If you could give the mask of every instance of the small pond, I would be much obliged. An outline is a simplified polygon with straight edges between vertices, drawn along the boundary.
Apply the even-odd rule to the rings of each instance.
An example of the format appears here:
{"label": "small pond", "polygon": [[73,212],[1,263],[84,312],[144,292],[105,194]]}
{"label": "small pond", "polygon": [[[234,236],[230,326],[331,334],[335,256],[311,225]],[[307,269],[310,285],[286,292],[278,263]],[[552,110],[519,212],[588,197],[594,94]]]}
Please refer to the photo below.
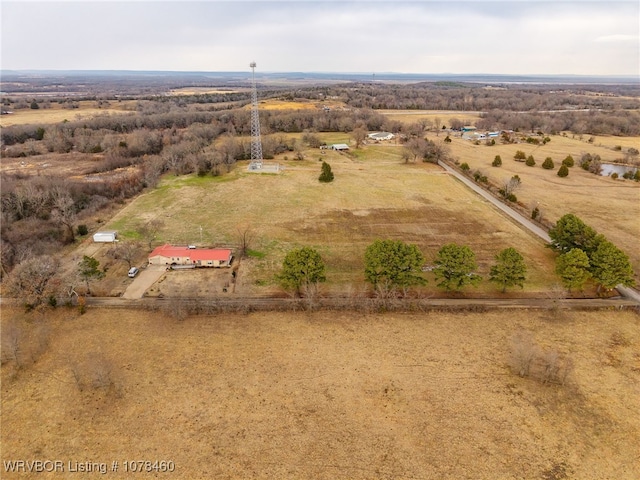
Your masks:
{"label": "small pond", "polygon": [[617,173],[621,178],[625,172],[631,171],[633,174],[638,169],[635,167],[628,166],[616,164],[601,163],[601,176],[609,176],[613,173]]}

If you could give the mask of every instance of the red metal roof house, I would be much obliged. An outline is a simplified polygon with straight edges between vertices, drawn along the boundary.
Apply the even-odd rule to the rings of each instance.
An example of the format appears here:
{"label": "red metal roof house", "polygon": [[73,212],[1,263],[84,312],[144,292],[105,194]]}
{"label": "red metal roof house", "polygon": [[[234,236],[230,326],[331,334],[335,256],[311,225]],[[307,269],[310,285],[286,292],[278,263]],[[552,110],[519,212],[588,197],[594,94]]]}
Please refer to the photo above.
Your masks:
{"label": "red metal roof house", "polygon": [[231,249],[203,249],[191,248],[183,246],[174,246],[166,244],[153,250],[149,256],[148,259],[150,265],[192,265],[196,267],[229,267],[233,258]]}

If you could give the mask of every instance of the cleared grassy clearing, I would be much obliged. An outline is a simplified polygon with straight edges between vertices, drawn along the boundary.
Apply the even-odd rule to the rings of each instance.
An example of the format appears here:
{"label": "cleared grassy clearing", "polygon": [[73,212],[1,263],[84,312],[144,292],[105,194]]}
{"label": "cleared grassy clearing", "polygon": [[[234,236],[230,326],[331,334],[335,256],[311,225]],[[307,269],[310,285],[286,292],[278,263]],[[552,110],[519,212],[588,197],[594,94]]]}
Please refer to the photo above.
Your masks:
{"label": "cleared grassy clearing", "polygon": [[[305,100],[294,100],[296,101],[289,100],[267,99],[265,100],[259,100],[259,108],[267,110],[300,110],[311,109],[315,110],[320,109],[324,106],[331,108],[336,108],[340,109],[346,106],[343,102],[333,101]],[[244,109],[250,109],[252,105],[246,105]]]}
{"label": "cleared grassy clearing", "polygon": [[[235,245],[238,227],[249,225],[259,235],[255,248],[264,256],[250,262],[252,282],[269,286],[285,254],[290,249],[306,245],[313,246],[321,252],[328,266],[329,283],[325,289],[339,292],[352,285],[363,285],[363,258],[365,247],[377,238],[401,239],[418,245],[430,263],[442,244],[453,242],[468,244],[476,253],[481,273],[486,275],[497,251],[514,245],[526,256],[530,268],[527,292],[545,291],[553,282],[553,255],[541,242],[521,229],[436,166],[429,164],[401,164],[399,148],[376,146],[366,148],[360,158],[331,151],[321,157],[331,164],[337,180],[329,184],[319,184],[320,163],[316,160],[296,162],[280,160],[285,169],[281,175],[259,175],[247,173],[243,163],[222,180],[188,177],[167,177],[160,188],[138,198],[119,213],[106,227],[132,235],[138,225],[156,217],[166,224],[159,241],[180,244],[200,243],[200,227],[202,227],[202,243],[209,245]],[[496,288],[487,283],[469,293],[494,295]],[[436,291],[433,280],[424,292]],[[321,156],[316,149],[309,157]]]}
{"label": "cleared grassy clearing", "polygon": [[185,95],[193,95],[216,94],[222,94],[237,93],[249,91],[248,88],[241,89],[237,88],[221,88],[199,87],[185,87],[181,88],[171,89],[169,92],[170,95],[180,96]]}
{"label": "cleared grassy clearing", "polygon": [[[15,374],[11,362],[2,365],[3,459],[37,458],[105,462],[139,459],[173,460],[176,478],[477,478],[595,478],[636,479],[639,475],[637,440],[640,430],[636,389],[640,373],[640,326],[637,315],[630,312],[570,312],[556,319],[543,312],[489,312],[481,314],[367,315],[332,313],[253,314],[246,316],[197,317],[178,323],[155,313],[90,309],[83,317],[62,310],[47,320],[51,327],[50,346],[37,363]],[[531,331],[539,345],[572,356],[576,371],[566,386],[546,385],[511,374],[508,366],[509,338],[520,329]],[[113,387],[78,390],[70,367],[98,357],[110,362]],[[131,478],[122,468],[112,478]],[[157,478],[155,473],[136,473],[139,478]],[[3,479],[20,478],[3,472]]]}
{"label": "cleared grassy clearing", "polygon": [[440,120],[440,125],[450,126],[451,119],[457,119],[461,121],[466,125],[473,125],[476,121],[480,119],[480,112],[470,111],[451,111],[429,110],[385,110],[381,109],[375,111],[382,114],[388,119],[405,123],[415,123],[422,120],[427,120],[435,123],[436,119]]}
{"label": "cleared grassy clearing", "polygon": [[[597,176],[585,171],[578,166],[571,168],[569,176],[563,179],[555,175],[562,161],[569,154],[577,162],[583,153],[599,154],[605,162],[620,158],[620,153],[605,147],[562,136],[551,136],[551,142],[543,146],[524,144],[486,146],[476,145],[469,141],[456,137],[451,144],[452,153],[459,161],[468,163],[472,171],[479,168],[493,182],[500,184],[517,174],[522,178],[522,186],[517,192],[518,200],[533,209],[537,204],[545,218],[553,222],[566,213],[574,213],[606,236],[630,256],[635,272],[640,272],[640,251],[636,245],[640,236],[640,185],[636,182]],[[528,167],[522,162],[517,162],[512,158],[518,149],[536,158],[536,166]],[[541,169],[541,164],[548,155],[553,158],[556,168],[552,170]],[[491,167],[491,163],[496,155],[500,155],[503,162],[500,168]]]}
{"label": "cleared grassy clearing", "polygon": [[106,114],[121,114],[135,108],[135,102],[128,101],[120,102],[111,102],[110,107],[96,108],[96,101],[79,101],[79,108],[67,109],[58,104],[52,104],[50,109],[46,109],[42,108],[34,110],[30,109],[22,109],[16,110],[11,114],[0,116],[0,126],[5,127],[16,125],[39,124],[50,124],[68,121],[74,121]]}

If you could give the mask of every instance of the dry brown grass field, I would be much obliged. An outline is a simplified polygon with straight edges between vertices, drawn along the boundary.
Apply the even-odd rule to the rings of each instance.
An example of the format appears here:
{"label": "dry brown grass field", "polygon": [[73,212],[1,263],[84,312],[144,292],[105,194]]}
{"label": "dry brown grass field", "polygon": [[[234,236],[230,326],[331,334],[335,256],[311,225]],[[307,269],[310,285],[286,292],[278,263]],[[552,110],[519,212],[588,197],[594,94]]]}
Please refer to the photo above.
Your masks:
{"label": "dry brown grass field", "polygon": [[[468,163],[472,171],[479,169],[494,183],[501,184],[513,175],[519,175],[523,184],[516,193],[519,201],[531,209],[537,205],[546,219],[554,222],[566,213],[574,213],[597,230],[605,235],[629,255],[635,272],[640,272],[640,250],[637,245],[640,234],[640,183],[627,180],[597,176],[581,169],[577,164],[583,153],[599,154],[605,162],[622,158],[623,154],[613,149],[616,145],[640,145],[640,138],[596,137],[593,144],[574,138],[555,135],[547,145],[539,146],[524,143],[505,145],[499,144],[489,147],[483,144],[478,145],[458,137],[453,138],[451,149],[453,156],[461,162]],[[576,163],[567,178],[557,177],[557,171],[566,155],[572,155]],[[533,168],[512,159],[517,149],[535,157],[536,164]],[[555,166],[554,170],[545,170],[540,167],[547,156],[554,160]],[[503,165],[498,168],[490,166],[496,155],[501,155]]]}
{"label": "dry brown grass field", "polygon": [[[280,175],[259,175],[247,173],[245,164],[240,164],[229,174],[218,179],[190,177],[169,177],[159,188],[136,199],[104,226],[120,231],[122,238],[135,237],[138,226],[151,219],[161,219],[165,226],[158,241],[177,244],[232,245],[237,244],[237,229],[248,227],[255,232],[256,239],[252,247],[259,257],[242,262],[241,273],[252,290],[244,293],[271,292],[284,255],[293,248],[311,246],[319,250],[328,267],[328,283],[323,286],[325,293],[340,293],[351,287],[364,288],[364,252],[367,245],[379,238],[399,239],[419,246],[430,264],[439,248],[447,242],[467,243],[476,253],[480,273],[486,276],[496,254],[502,249],[516,246],[528,260],[529,272],[526,293],[545,292],[555,281],[553,273],[553,254],[542,242],[522,229],[437,166],[423,163],[403,164],[397,147],[371,146],[354,156],[332,152],[322,155],[319,150],[310,151],[306,161],[276,159],[286,168]],[[318,182],[320,168],[319,157],[331,164],[336,179],[328,185]],[[476,289],[468,289],[468,295],[495,295],[497,288],[486,282]],[[429,294],[438,292],[431,278],[422,293]]]}
{"label": "dry brown grass field", "polygon": [[215,94],[219,94],[236,93],[249,91],[249,88],[222,88],[200,87],[184,87],[180,88],[171,89],[168,94],[178,96],[187,95],[194,95]]}
{"label": "dry brown grass field", "polygon": [[[427,120],[434,124],[438,119],[441,125],[450,126],[451,119],[456,119],[461,121],[466,125],[473,125],[480,117],[481,112],[471,111],[453,111],[431,110],[376,110],[390,119],[404,123],[414,123],[423,120]],[[443,133],[439,134],[444,137]]]}
{"label": "dry brown grass field", "polygon": [[[293,101],[288,100],[270,99],[260,100],[259,105],[259,109],[270,110],[293,110],[320,109],[324,106],[331,108],[338,109],[344,108],[345,106],[344,102],[328,100],[330,101],[323,101],[302,99]],[[246,109],[252,109],[250,104],[243,107]]]}
{"label": "dry brown grass field", "polygon": [[[424,479],[636,479],[640,477],[638,390],[640,382],[640,316],[631,312],[580,312],[512,311],[500,312],[361,315],[334,312],[254,314],[188,318],[180,322],[149,312],[101,309],[78,316],[75,310],[61,310],[45,315],[49,330],[48,345],[33,364],[27,359],[18,371],[11,360],[2,365],[2,460],[60,460],[67,471],[61,474],[15,475],[2,471],[2,478],[97,478],[68,471],[68,462],[106,462],[110,478],[209,478]],[[509,367],[510,338],[519,331],[529,331],[540,347],[571,357],[576,368],[565,384],[545,384],[513,374]],[[125,473],[124,460],[167,460],[175,463],[174,473]],[[3,307],[3,334],[9,321],[23,329],[24,338],[44,320]],[[118,472],[111,471],[114,460],[119,462]]]}
{"label": "dry brown grass field", "polygon": [[74,121],[112,113],[117,113],[121,114],[125,111],[135,110],[135,101],[124,101],[120,102],[114,101],[107,107],[98,108],[95,101],[78,101],[79,108],[67,109],[56,103],[52,103],[51,108],[46,109],[42,108],[33,110],[31,109],[19,109],[10,114],[0,116],[0,127],[6,127],[14,125],[41,124],[50,124],[68,121]]}

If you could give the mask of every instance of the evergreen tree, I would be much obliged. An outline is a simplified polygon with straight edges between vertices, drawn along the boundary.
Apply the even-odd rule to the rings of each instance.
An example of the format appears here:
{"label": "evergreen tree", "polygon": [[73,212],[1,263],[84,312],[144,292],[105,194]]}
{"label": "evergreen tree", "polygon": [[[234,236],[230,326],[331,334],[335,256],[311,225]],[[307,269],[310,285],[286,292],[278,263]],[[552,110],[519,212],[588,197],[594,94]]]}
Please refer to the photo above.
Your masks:
{"label": "evergreen tree", "polygon": [[426,283],[421,274],[421,269],[424,263],[424,257],[416,245],[410,245],[398,240],[376,240],[365,250],[365,278],[379,291],[388,292],[396,288],[405,288]]}
{"label": "evergreen tree", "polygon": [[303,248],[290,251],[286,255],[282,266],[282,270],[278,278],[281,286],[287,290],[293,290],[297,294],[304,293],[308,296],[312,296],[316,291],[318,283],[326,281],[325,270],[325,265],[320,255],[316,250],[309,247],[303,247]]}
{"label": "evergreen tree", "polygon": [[567,166],[564,164],[562,164],[557,173],[558,176],[561,177],[566,177],[569,175],[569,171]]}
{"label": "evergreen tree", "polygon": [[543,163],[542,166],[542,168],[551,170],[552,169],[555,167],[554,163],[551,157],[547,157]]}
{"label": "evergreen tree", "polygon": [[496,155],[493,162],[492,161],[492,166],[496,167],[500,167],[502,165],[502,161],[500,155]]}
{"label": "evergreen tree", "polygon": [[90,281],[100,279],[104,277],[104,272],[98,269],[100,262],[93,257],[88,256],[84,255],[82,260],[78,263],[78,271],[79,275],[86,283],[88,293],[90,291],[89,284]]}
{"label": "evergreen tree", "polygon": [[620,284],[627,286],[633,286],[634,282],[633,277],[633,271],[628,256],[608,240],[604,240],[599,243],[597,249],[590,255],[591,271],[592,277],[598,284],[598,291],[602,287],[609,290]]}
{"label": "evergreen tree", "polygon": [[557,257],[555,271],[560,277],[564,286],[570,291],[575,288],[582,289],[585,283],[591,275],[589,271],[590,264],[589,259],[586,253],[578,248],[575,248]]}
{"label": "evergreen tree", "polygon": [[322,170],[319,179],[320,182],[325,182],[327,183],[333,181],[334,177],[334,175],[329,164],[324,161],[322,163]]}
{"label": "evergreen tree", "polygon": [[434,271],[436,278],[439,282],[436,286],[449,290],[458,290],[467,285],[476,285],[481,280],[480,276],[474,273],[477,268],[475,259],[475,255],[469,247],[451,243],[443,246],[439,251],[435,263],[437,265]]}
{"label": "evergreen tree", "polygon": [[496,256],[496,264],[491,267],[489,280],[502,286],[502,292],[506,292],[506,288],[517,285],[523,288],[523,284],[526,278],[526,265],[522,256],[516,249],[510,247],[503,250]]}
{"label": "evergreen tree", "polygon": [[526,159],[526,155],[524,151],[518,150],[514,155],[514,159],[517,161],[523,161]]}
{"label": "evergreen tree", "polygon": [[574,248],[580,249],[586,253],[588,257],[595,251],[599,243],[604,240],[603,236],[598,234],[594,229],[584,223],[580,218],[573,214],[566,214],[558,220],[554,227],[549,230],[549,235],[552,240],[551,247],[559,251],[565,253]]}
{"label": "evergreen tree", "polygon": [[533,155],[529,155],[526,160],[525,164],[528,166],[535,166],[536,163],[534,158]]}

